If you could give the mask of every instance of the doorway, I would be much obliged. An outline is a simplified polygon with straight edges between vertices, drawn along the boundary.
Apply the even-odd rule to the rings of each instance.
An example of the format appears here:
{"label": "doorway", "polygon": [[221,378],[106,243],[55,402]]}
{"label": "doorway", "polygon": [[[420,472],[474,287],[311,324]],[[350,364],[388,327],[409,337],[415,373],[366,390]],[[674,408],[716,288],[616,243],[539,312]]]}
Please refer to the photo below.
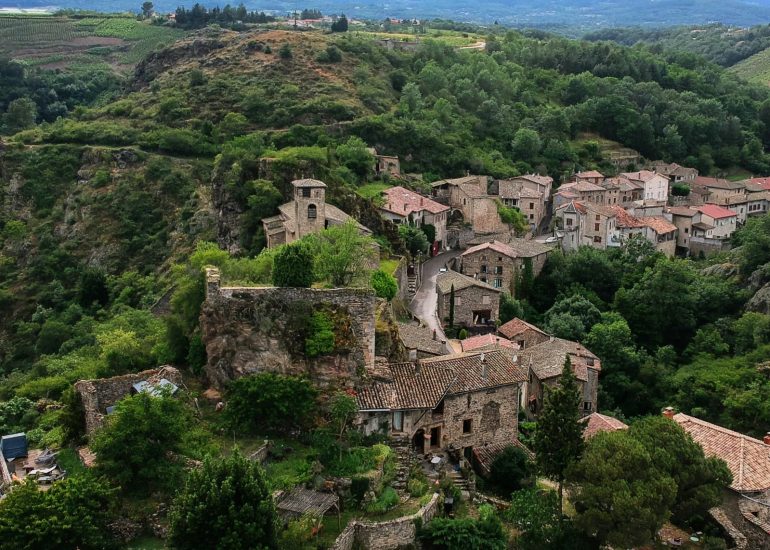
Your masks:
{"label": "doorway", "polygon": [[413,446],[415,450],[418,454],[425,454],[425,433],[424,429],[419,429],[413,437],[412,442]]}
{"label": "doorway", "polygon": [[430,429],[431,448],[440,448],[441,444],[440,436],[441,434],[441,427],[434,427]]}

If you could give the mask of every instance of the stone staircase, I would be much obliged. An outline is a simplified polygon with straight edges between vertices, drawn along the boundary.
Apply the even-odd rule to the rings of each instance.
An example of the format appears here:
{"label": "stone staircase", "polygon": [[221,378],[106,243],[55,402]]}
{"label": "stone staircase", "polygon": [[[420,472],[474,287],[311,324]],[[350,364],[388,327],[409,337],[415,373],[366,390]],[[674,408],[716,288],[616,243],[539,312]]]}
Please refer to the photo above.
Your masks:
{"label": "stone staircase", "polygon": [[408,285],[407,285],[409,297],[413,297],[416,293],[417,289],[417,277],[413,275],[414,276],[408,276]]}
{"label": "stone staircase", "polygon": [[396,466],[395,477],[392,486],[400,494],[405,494],[407,491],[407,483],[409,478],[410,468],[417,463],[417,456],[411,448],[410,443],[408,438],[396,438],[391,441],[391,446],[396,454]]}
{"label": "stone staircase", "polygon": [[452,470],[448,472],[448,476],[452,481],[454,485],[458,488],[464,493],[468,493],[472,489],[469,481],[465,478],[464,478],[460,472]]}

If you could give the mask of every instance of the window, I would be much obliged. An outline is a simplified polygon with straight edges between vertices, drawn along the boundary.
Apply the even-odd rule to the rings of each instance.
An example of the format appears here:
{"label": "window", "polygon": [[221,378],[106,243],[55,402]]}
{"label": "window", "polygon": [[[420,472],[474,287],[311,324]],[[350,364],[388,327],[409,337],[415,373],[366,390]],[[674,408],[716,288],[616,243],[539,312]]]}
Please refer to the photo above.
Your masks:
{"label": "window", "polygon": [[530,210],[534,209],[534,203],[532,202],[530,202],[529,209],[532,209]]}
{"label": "window", "polygon": [[302,188],[301,191],[301,196],[305,198],[309,198],[311,195],[311,189],[309,188]]}
{"label": "window", "polygon": [[484,264],[483,263],[480,267],[481,274],[482,273],[487,273],[487,266]]}
{"label": "window", "polygon": [[494,273],[497,274],[502,274],[503,272],[503,267],[501,266],[495,266]]}
{"label": "window", "polygon": [[463,434],[468,434],[472,432],[472,419],[467,419],[463,420]]}
{"label": "window", "polygon": [[593,241],[595,243],[601,243],[602,241],[602,240],[601,236],[594,236]]}
{"label": "window", "polygon": [[599,223],[595,223],[595,231],[599,231],[600,229],[600,225]]}
{"label": "window", "polygon": [[313,204],[308,205],[307,214],[308,219],[316,219],[317,217],[317,207]]}
{"label": "window", "polygon": [[488,305],[491,303],[490,296],[488,295],[483,295],[482,298],[482,305]]}
{"label": "window", "polygon": [[583,410],[586,411],[591,411],[592,409],[592,403],[589,401],[585,401],[583,404]]}
{"label": "window", "polygon": [[456,306],[460,306],[462,303],[461,298],[459,297],[455,297],[455,304]]}
{"label": "window", "polygon": [[494,288],[502,288],[502,279],[498,278],[494,279]]}
{"label": "window", "polygon": [[685,231],[684,231],[687,235],[689,232],[689,228],[685,227]]}
{"label": "window", "polygon": [[568,226],[572,226],[573,224],[573,219],[571,218],[567,218],[566,221],[566,225]]}
{"label": "window", "polygon": [[393,411],[393,419],[392,426],[394,431],[403,431],[403,425],[404,415],[403,411]]}
{"label": "window", "polygon": [[500,262],[504,261],[503,260],[502,256],[498,256],[498,261]]}
{"label": "window", "polygon": [[597,214],[595,217],[595,220],[598,221],[600,220],[600,215]]}
{"label": "window", "polygon": [[529,217],[530,220],[534,220],[534,214],[530,214]]}
{"label": "window", "polygon": [[520,349],[524,349],[525,347],[525,340],[518,340],[517,343]]}

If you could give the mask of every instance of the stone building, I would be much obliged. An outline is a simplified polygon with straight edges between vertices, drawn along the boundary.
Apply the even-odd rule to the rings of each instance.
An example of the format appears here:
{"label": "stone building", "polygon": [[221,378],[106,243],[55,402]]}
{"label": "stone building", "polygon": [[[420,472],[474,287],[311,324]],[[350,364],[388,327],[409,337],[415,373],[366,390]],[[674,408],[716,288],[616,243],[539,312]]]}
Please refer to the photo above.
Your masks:
{"label": "stone building", "polygon": [[493,326],[499,314],[499,301],[502,290],[476,279],[461,274],[452,270],[438,274],[436,283],[437,297],[437,314],[440,322],[448,322],[450,311],[450,297],[454,287],[454,325],[468,327]]}
{"label": "stone building", "polygon": [[384,203],[379,207],[381,215],[397,224],[406,224],[421,227],[425,225],[432,225],[435,229],[435,240],[431,244],[434,250],[439,251],[446,243],[446,229],[450,208],[431,199],[403,187],[397,186],[383,191]]}
{"label": "stone building", "polygon": [[519,208],[532,228],[536,229],[541,224],[546,211],[546,204],[549,198],[553,182],[552,178],[546,176],[532,175],[526,175],[498,181],[498,195],[500,199],[506,206]]}
{"label": "stone building", "polygon": [[518,418],[521,387],[526,380],[526,371],[501,350],[456,354],[410,363],[391,364],[385,377],[362,388],[357,395],[359,413],[356,423],[366,433],[386,432],[395,436],[407,436],[418,453],[443,450],[462,452],[466,458],[470,458],[474,447],[516,441],[518,434]]}
{"label": "stone building", "polygon": [[669,179],[664,175],[648,170],[642,170],[637,172],[629,172],[620,174],[619,177],[628,181],[642,190],[642,200],[647,201],[660,201],[665,203],[668,199],[669,187]]}
{"label": "stone building", "polygon": [[517,352],[521,364],[530,366],[525,398],[527,416],[535,419],[543,407],[544,387],[558,385],[566,359],[569,355],[573,371],[576,376],[582,399],[581,413],[585,416],[597,410],[598,398],[598,379],[601,368],[601,363],[597,356],[578,343],[558,338],[551,337],[548,341],[533,346]]}
{"label": "stone building", "polygon": [[482,234],[499,233],[508,230],[507,225],[503,224],[497,212],[497,197],[488,194],[489,176],[467,176],[462,178],[443,180],[432,183],[432,196],[438,201],[461,213],[465,222],[470,224],[475,234]]}
{"label": "stone building", "polygon": [[537,327],[518,318],[515,318],[498,327],[497,333],[519,346],[517,347],[522,350],[528,349],[536,345],[546,342],[550,340],[550,336]]}
{"label": "stone building", "polygon": [[656,172],[668,178],[671,183],[692,183],[699,174],[698,169],[681,166],[676,163],[666,163],[662,161],[654,161],[652,164],[652,169]]}
{"label": "stone building", "polygon": [[391,177],[400,178],[401,174],[399,156],[393,156],[378,154],[375,148],[368,148],[368,150],[373,156],[375,160],[374,169],[375,174],[379,177],[386,175]]}
{"label": "stone building", "polygon": [[[307,376],[319,386],[334,384],[352,385],[361,374],[374,365],[376,297],[372,289],[339,288],[331,289],[256,287],[222,287],[218,269],[208,268],[207,272],[206,298],[202,306],[200,318],[201,336],[207,352],[206,376],[215,387],[222,388],[231,380],[247,375],[263,372]],[[315,312],[322,312],[332,323],[335,336],[335,349],[328,354],[311,358],[306,355],[305,348],[309,320]]]}
{"label": "stone building", "polygon": [[572,201],[556,209],[554,216],[559,222],[559,228],[556,233],[561,235],[561,244],[564,251],[575,251],[581,246],[589,246],[600,249],[606,249],[607,247],[620,246],[620,234],[617,222],[617,212],[611,207],[600,204]]}
{"label": "stone building", "polygon": [[494,240],[474,246],[463,252],[459,258],[458,271],[466,275],[474,278],[515,295],[515,289],[517,278],[524,269],[527,261],[531,262],[533,277],[537,277],[543,269],[548,253],[552,251],[551,247],[532,240],[512,239],[509,244]]}
{"label": "stone building", "polygon": [[179,386],[182,382],[181,372],[170,366],[164,366],[159,368],[108,378],[85,380],[81,380],[75,383],[74,387],[82,402],[85,414],[86,432],[90,435],[103,426],[105,417],[120,400],[138,391],[146,391],[156,387],[162,388],[170,383],[174,386]]}
{"label": "stone building", "polygon": [[[307,235],[319,232],[331,226],[344,224],[352,218],[342,210],[325,202],[326,184],[318,180],[310,179],[301,179],[292,182],[293,192],[293,200],[280,206],[278,215],[267,218],[262,220],[267,249],[296,241]],[[365,234],[370,235],[372,231],[358,223],[360,231]]]}
{"label": "stone building", "polygon": [[444,355],[448,350],[445,342],[438,339],[437,335],[430,328],[412,323],[398,323],[399,337],[399,341],[403,349],[403,355],[411,361]]}

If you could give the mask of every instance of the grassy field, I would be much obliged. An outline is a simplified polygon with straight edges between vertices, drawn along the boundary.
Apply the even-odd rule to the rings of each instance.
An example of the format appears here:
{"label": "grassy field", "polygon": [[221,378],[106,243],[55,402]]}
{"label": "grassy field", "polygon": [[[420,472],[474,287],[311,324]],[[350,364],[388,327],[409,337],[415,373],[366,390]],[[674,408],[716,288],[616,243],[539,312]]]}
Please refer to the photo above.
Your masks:
{"label": "grassy field", "polygon": [[396,41],[423,41],[429,39],[437,41],[455,47],[469,46],[478,42],[484,38],[478,35],[445,30],[433,29],[429,29],[427,34],[388,33],[384,32],[354,31],[354,35],[375,40],[388,39]]}
{"label": "grassy field", "polygon": [[770,48],[757,53],[750,57],[729,68],[728,71],[739,77],[751,82],[767,85],[770,84]]}
{"label": "grassy field", "polygon": [[24,60],[33,65],[49,68],[64,68],[76,65],[107,64],[122,72],[127,72],[147,54],[185,35],[184,31],[138,21],[130,17],[99,17],[73,18],[48,15],[0,15],[0,56]]}

